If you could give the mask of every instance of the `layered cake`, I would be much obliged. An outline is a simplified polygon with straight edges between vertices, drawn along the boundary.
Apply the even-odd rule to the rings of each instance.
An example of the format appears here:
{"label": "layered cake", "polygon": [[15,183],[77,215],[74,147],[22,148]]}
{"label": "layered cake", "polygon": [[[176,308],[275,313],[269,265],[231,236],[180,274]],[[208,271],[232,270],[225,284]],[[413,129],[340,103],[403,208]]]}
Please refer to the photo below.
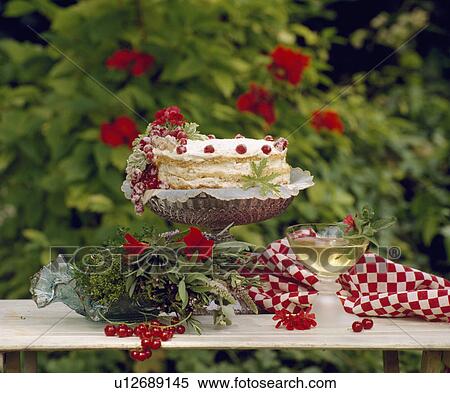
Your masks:
{"label": "layered cake", "polygon": [[289,184],[291,167],[286,163],[287,140],[283,138],[275,139],[269,135],[262,139],[252,139],[237,135],[232,139],[216,139],[214,135],[201,135],[197,129],[198,125],[194,123],[187,123],[177,107],[169,107],[156,113],[155,120],[148,127],[145,133],[139,136],[133,143],[133,151],[127,162],[126,177],[123,188],[126,195],[133,202],[138,213],[143,211],[142,197],[146,190],[160,188],[177,189],[225,188],[236,187],[247,188],[251,186],[258,186],[260,182],[272,189],[284,184]]}

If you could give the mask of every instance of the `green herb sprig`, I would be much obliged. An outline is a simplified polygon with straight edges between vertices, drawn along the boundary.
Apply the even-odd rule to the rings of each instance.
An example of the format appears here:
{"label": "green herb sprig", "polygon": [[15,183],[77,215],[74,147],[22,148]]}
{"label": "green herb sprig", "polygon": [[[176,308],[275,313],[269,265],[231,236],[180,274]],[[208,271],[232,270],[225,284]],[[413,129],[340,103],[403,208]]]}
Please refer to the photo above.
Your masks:
{"label": "green herb sprig", "polygon": [[264,196],[268,195],[269,193],[273,193],[280,196],[280,186],[272,182],[278,175],[275,173],[265,175],[264,173],[267,166],[268,162],[267,158],[263,158],[259,163],[251,162],[252,175],[246,175],[242,177],[243,183],[243,188],[248,189],[254,187],[259,187],[261,195]]}

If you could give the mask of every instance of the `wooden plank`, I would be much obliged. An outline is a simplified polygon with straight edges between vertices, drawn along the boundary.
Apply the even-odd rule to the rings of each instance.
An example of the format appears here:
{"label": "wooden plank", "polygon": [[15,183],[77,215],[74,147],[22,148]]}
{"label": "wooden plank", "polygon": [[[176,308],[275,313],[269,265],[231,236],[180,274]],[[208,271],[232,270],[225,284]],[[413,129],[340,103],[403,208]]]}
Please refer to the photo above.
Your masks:
{"label": "wooden plank", "polygon": [[[359,333],[352,332],[351,327],[346,325],[321,326],[305,331],[288,331],[284,329],[275,329],[272,315],[239,315],[234,318],[232,326],[221,329],[212,326],[212,316],[198,316],[203,325],[203,334],[199,336],[194,334],[176,335],[172,340],[163,343],[164,348],[172,349],[240,349],[272,348],[277,349],[287,348],[308,349],[361,349],[394,351],[406,349],[450,350],[450,325],[446,323],[430,323],[420,320],[403,318],[374,318],[374,327],[370,330]],[[0,300],[0,352],[27,351],[99,349],[132,349],[139,345],[139,339],[135,337],[122,339],[105,337],[103,331],[104,323],[95,323],[77,314],[62,304],[54,304],[39,310],[31,300]],[[432,341],[426,336],[433,336]]]}
{"label": "wooden plank", "polygon": [[441,371],[442,369],[442,358],[443,352],[441,351],[428,351],[424,350],[422,354],[421,372],[426,373],[436,373]]}
{"label": "wooden plank", "polygon": [[7,373],[17,373],[21,371],[20,360],[20,352],[7,352],[6,354],[5,352],[4,371]]}
{"label": "wooden plank", "polygon": [[36,373],[37,371],[37,353],[33,351],[27,351],[23,353],[24,363],[23,367],[23,371],[27,373]]}
{"label": "wooden plank", "polygon": [[399,373],[400,371],[399,358],[399,352],[397,351],[383,351],[383,356],[384,372],[387,373]]}

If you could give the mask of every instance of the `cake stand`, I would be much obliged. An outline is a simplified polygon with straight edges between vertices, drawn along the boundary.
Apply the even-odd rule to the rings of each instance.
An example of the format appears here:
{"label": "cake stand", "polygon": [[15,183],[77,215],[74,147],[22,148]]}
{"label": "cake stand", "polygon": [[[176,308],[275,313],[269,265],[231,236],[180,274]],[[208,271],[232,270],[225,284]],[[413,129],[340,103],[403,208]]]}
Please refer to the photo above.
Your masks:
{"label": "cake stand", "polygon": [[368,246],[368,242],[365,237],[347,238],[338,224],[301,224],[287,228],[287,238],[297,261],[316,275],[319,281],[313,287],[319,292],[312,297],[311,303],[312,311],[315,315],[318,323],[322,326],[334,327],[340,325],[350,326],[352,322],[356,320],[357,316],[345,312],[337,295],[341,287],[337,282],[339,275],[348,271],[361,258]]}
{"label": "cake stand", "polygon": [[199,227],[205,231],[217,235],[230,236],[227,230],[232,226],[250,224],[270,219],[283,213],[291,203],[296,195],[302,190],[314,185],[313,178],[310,173],[294,167],[291,172],[290,184],[281,186],[278,194],[262,196],[259,187],[247,189],[234,188],[195,190],[152,190],[149,194],[145,194],[144,202],[148,208],[161,217],[171,222],[190,225]]}

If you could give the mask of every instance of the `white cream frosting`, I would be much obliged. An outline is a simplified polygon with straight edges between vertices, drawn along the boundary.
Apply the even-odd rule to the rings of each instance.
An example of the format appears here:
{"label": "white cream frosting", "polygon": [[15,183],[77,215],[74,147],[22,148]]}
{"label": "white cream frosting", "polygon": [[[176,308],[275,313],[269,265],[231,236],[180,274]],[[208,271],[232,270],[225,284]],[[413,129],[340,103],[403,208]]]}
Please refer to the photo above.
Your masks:
{"label": "white cream frosting", "polygon": [[[275,148],[273,141],[267,141],[263,139],[237,138],[232,139],[219,139],[197,140],[188,140],[186,145],[186,152],[182,154],[176,153],[176,150],[165,149],[163,150],[156,148],[154,150],[155,157],[164,156],[174,160],[186,160],[190,161],[210,159],[220,157],[235,157],[237,158],[257,156],[262,158],[274,155],[286,154],[287,148],[282,152]],[[241,154],[236,151],[236,147],[241,144],[247,147],[246,153]],[[261,149],[264,145],[270,146],[272,150],[269,154],[263,153]],[[211,145],[215,148],[213,153],[205,153],[204,148],[209,145]]]}

